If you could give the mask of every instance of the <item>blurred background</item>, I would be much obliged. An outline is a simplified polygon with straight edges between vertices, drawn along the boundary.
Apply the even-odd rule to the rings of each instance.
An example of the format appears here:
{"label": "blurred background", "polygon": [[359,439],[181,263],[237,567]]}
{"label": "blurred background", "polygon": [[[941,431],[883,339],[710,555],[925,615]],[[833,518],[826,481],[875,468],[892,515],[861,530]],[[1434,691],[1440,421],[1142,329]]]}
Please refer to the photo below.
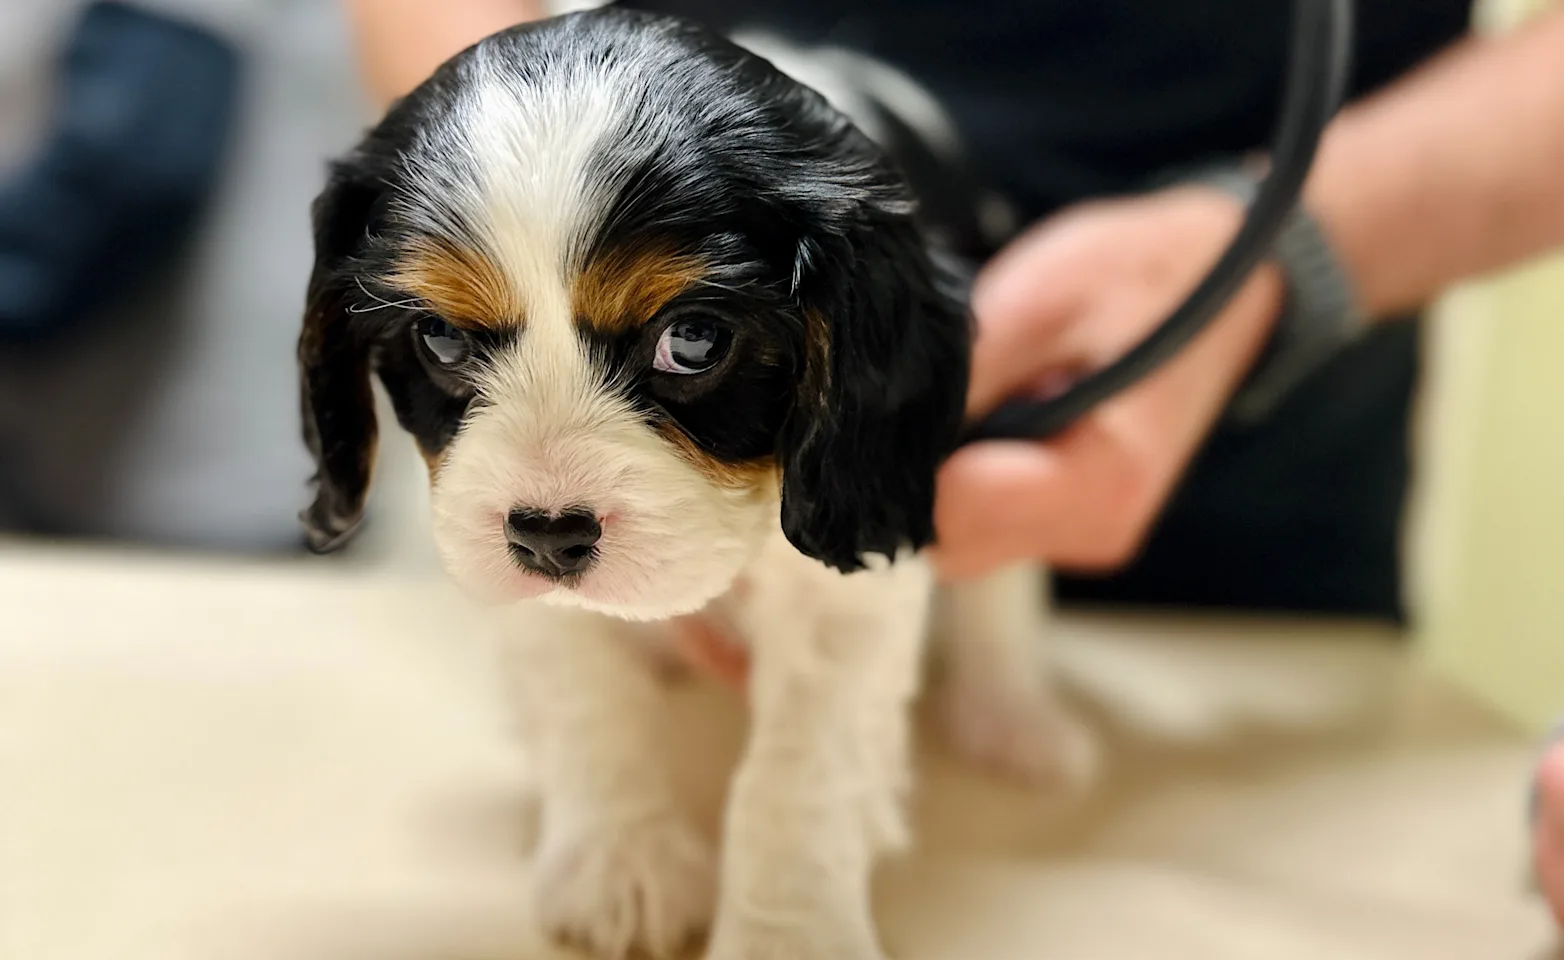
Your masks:
{"label": "blurred background", "polygon": [[[11,531],[247,553],[293,552],[301,543],[296,518],[310,466],[299,438],[294,344],[309,262],[308,205],[322,183],[325,160],[350,145],[370,118],[360,98],[340,5],[329,0],[154,0],[92,5],[71,0],[8,0],[0,12],[0,193],[8,237],[0,236],[0,519]],[[89,201],[54,183],[74,175],[89,182]]]}
{"label": "blurred background", "polygon": [[[1441,673],[1532,730],[1542,730],[1557,721],[1564,698],[1564,595],[1556,586],[1564,569],[1564,499],[1556,495],[1564,479],[1564,444],[1556,413],[1564,409],[1564,384],[1550,360],[1564,345],[1564,257],[1555,256],[1516,272],[1453,291],[1432,313],[1419,443],[1417,491],[1409,521],[1407,593],[1416,617],[1418,647]],[[1544,0],[1488,0],[1478,6],[1478,29],[1506,30],[1549,6]]]}

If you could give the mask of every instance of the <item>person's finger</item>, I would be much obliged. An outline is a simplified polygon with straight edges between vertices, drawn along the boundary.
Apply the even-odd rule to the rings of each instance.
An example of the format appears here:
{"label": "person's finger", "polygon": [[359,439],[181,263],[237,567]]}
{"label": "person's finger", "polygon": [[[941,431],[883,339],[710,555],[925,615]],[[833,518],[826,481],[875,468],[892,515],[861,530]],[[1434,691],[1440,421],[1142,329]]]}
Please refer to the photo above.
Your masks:
{"label": "person's finger", "polygon": [[1564,746],[1556,746],[1548,752],[1539,768],[1537,783],[1537,797],[1538,805],[1534,827],[1534,867],[1538,883],[1559,924],[1564,925]]}
{"label": "person's finger", "polygon": [[1145,472],[1126,458],[1124,450],[1095,423],[1088,423],[1050,444],[985,443],[958,452],[942,469],[936,511],[937,545],[931,553],[943,577],[956,578],[974,577],[1003,564],[1023,560],[1044,560],[1060,566],[1082,569],[1110,568],[1123,562],[1139,545],[1150,496],[1144,478]]}
{"label": "person's finger", "polygon": [[1047,391],[1051,373],[1078,365],[1065,336],[1078,314],[1085,309],[1095,286],[1077,270],[1069,269],[1068,251],[1052,252],[1044,242],[1017,241],[1024,249],[1007,251],[984,271],[973,291],[972,308],[976,323],[968,409],[974,415],[989,411],[1009,396]]}
{"label": "person's finger", "polygon": [[944,576],[958,579],[979,575],[1008,560],[1030,559],[1040,552],[1031,525],[1018,530],[1012,506],[1036,495],[1034,488],[1039,482],[1052,483],[1051,475],[1057,470],[1047,449],[1019,443],[982,444],[958,452],[941,468],[935,514],[937,541],[929,553]]}

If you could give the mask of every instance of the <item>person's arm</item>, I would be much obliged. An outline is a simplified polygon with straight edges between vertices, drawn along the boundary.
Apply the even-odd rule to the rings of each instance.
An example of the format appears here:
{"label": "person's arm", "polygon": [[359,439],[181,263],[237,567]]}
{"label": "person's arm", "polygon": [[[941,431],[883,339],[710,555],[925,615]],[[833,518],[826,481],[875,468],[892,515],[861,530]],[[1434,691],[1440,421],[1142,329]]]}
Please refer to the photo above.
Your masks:
{"label": "person's arm", "polygon": [[[1345,111],[1331,126],[1307,188],[1306,201],[1354,282],[1363,312],[1384,319],[1423,305],[1457,281],[1505,267],[1564,244],[1564,16],[1561,9],[1506,37],[1470,39],[1380,94]],[[1218,320],[1170,364],[1089,415],[1064,435],[1046,444],[982,444],[960,450],[942,471],[937,509],[938,559],[946,576],[975,576],[1010,562],[1034,559],[1074,569],[1114,570],[1133,559],[1184,469],[1250,367],[1284,300],[1278,271],[1261,269]],[[970,410],[980,416],[1008,397],[1045,390],[1065,376],[1101,366],[1140,340],[1188,291],[1225,247],[1243,214],[1234,198],[1214,188],[1185,186],[1146,196],[1083,204],[1027,231],[983,270],[973,296],[979,331],[974,350]]]}
{"label": "person's arm", "polygon": [[515,24],[545,17],[548,12],[546,0],[348,0],[347,4],[356,41],[360,70],[368,90],[380,108],[412,90],[443,62],[483,37]]}
{"label": "person's arm", "polygon": [[1564,243],[1564,8],[1508,35],[1467,41],[1380,95],[1346,111],[1329,129],[1307,192],[1307,204],[1332,241],[1356,283],[1366,313],[1378,317],[1419,307],[1455,282],[1511,265]]}

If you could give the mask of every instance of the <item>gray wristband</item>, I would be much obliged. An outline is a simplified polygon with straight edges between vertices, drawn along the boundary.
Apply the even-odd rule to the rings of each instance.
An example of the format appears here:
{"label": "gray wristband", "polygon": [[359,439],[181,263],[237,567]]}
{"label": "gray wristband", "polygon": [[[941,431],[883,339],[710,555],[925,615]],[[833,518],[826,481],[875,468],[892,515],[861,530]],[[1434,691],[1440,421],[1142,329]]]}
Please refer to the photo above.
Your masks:
{"label": "gray wristband", "polygon": [[[1272,256],[1284,278],[1284,300],[1270,339],[1228,406],[1227,416],[1230,421],[1249,425],[1266,419],[1294,389],[1360,335],[1365,323],[1351,281],[1321,230],[1303,208],[1294,210],[1272,247]],[[1235,164],[1201,171],[1183,178],[1183,182],[1203,184],[1225,191],[1248,206],[1258,191],[1258,179]]]}

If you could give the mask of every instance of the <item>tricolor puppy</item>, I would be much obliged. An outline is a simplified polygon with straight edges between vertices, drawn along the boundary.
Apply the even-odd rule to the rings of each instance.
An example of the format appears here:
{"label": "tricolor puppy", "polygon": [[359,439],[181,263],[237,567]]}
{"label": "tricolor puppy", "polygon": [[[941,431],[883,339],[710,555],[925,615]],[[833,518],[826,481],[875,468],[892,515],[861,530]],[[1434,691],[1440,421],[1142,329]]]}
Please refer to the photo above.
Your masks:
{"label": "tricolor puppy", "polygon": [[[313,546],[328,550],[350,535],[362,514],[376,443],[370,376],[377,373],[430,466],[438,545],[451,575],[470,593],[532,620],[516,641],[544,808],[536,893],[542,923],[606,956],[670,955],[709,925],[712,960],[868,960],[882,955],[868,903],[874,861],[903,842],[909,705],[919,683],[934,586],[916,551],[931,540],[935,470],[958,438],[967,379],[969,320],[914,217],[913,196],[885,152],[823,98],[736,45],[682,21],[607,8],[511,29],[462,53],[396,106],[334,170],[314,209],[316,257],[300,346],[306,436],[318,463],[318,497],[306,515]],[[1039,638],[1038,571],[1019,569],[940,598],[948,644],[948,712],[960,742],[989,761],[1040,776],[1072,765],[1080,744],[1051,702],[1030,646]],[[727,803],[720,859],[672,794],[659,722],[663,693],[638,641],[695,614],[721,621],[750,647],[752,733]]]}

